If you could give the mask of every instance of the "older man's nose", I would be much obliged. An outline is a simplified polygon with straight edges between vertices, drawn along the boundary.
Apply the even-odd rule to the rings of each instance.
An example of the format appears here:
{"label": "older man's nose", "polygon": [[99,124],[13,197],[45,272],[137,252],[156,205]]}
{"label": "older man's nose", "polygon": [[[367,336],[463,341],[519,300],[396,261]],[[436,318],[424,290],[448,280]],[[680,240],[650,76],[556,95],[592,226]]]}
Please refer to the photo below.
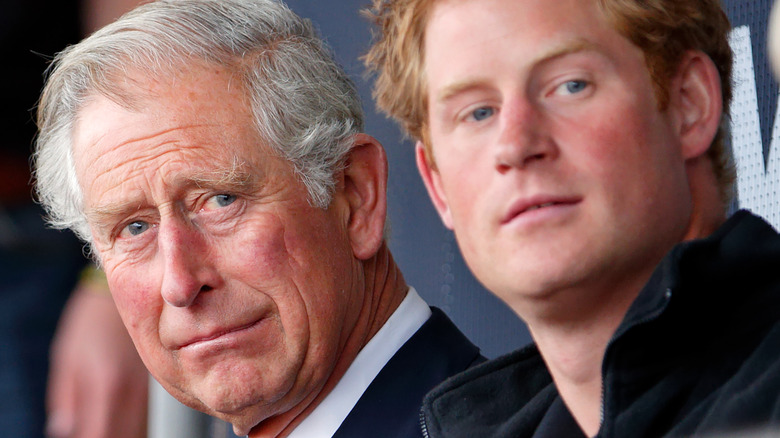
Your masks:
{"label": "older man's nose", "polygon": [[522,101],[518,100],[505,106],[501,114],[501,129],[495,151],[495,167],[499,172],[504,173],[512,169],[523,169],[534,162],[552,158],[557,155],[557,147],[546,131],[544,118],[542,113],[532,102]]}
{"label": "older man's nose", "polygon": [[169,304],[176,307],[186,307],[192,305],[200,293],[205,293],[215,288],[218,281],[218,275],[212,267],[210,258],[202,235],[188,224],[178,223],[161,225],[158,236],[161,255],[164,261],[164,266],[161,293],[164,300]]}

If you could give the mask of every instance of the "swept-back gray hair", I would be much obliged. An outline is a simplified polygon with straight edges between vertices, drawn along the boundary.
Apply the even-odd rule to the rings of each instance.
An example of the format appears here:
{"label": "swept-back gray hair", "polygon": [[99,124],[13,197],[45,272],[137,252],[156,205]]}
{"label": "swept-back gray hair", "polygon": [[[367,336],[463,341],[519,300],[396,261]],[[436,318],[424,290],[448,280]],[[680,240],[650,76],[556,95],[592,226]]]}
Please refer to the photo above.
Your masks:
{"label": "swept-back gray hair", "polygon": [[57,228],[69,228],[88,243],[92,238],[82,209],[82,193],[77,181],[72,152],[72,133],[78,113],[92,95],[99,93],[130,108],[133,102],[122,86],[130,70],[150,77],[171,73],[192,62],[204,62],[227,67],[239,72],[249,94],[254,119],[261,138],[281,156],[289,160],[307,188],[312,205],[325,208],[330,202],[335,182],[334,175],[342,166],[354,134],[363,130],[363,114],[355,87],[314,31],[310,22],[297,16],[284,5],[272,0],[160,0],[141,6],[56,56],[40,101],[38,111],[39,134],[34,155],[36,186],[39,199],[48,213],[51,224]]}

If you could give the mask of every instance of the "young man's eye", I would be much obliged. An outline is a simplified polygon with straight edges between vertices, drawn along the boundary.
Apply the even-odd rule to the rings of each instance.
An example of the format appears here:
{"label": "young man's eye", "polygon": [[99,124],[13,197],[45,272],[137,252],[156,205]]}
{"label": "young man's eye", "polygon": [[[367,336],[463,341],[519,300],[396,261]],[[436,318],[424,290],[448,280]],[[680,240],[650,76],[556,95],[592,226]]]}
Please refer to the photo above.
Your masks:
{"label": "young man's eye", "polygon": [[481,121],[493,116],[495,112],[494,108],[486,107],[482,107],[474,110],[470,113],[470,118],[475,121]]}
{"label": "young man's eye", "polygon": [[581,92],[585,90],[589,85],[587,81],[581,80],[572,80],[564,83],[560,85],[556,91],[561,94],[576,94]]}

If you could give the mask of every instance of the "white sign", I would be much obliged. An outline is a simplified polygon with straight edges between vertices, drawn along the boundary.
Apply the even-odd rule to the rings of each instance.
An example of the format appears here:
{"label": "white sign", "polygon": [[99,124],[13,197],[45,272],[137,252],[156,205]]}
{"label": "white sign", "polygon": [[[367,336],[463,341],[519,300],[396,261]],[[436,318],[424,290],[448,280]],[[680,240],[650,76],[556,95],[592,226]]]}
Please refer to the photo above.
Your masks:
{"label": "white sign", "polygon": [[780,229],[780,139],[780,113],[776,113],[771,138],[769,153],[766,163],[764,159],[757,95],[757,90],[750,32],[747,26],[734,28],[730,36],[730,43],[735,55],[734,64],[734,97],[731,109],[731,120],[732,145],[737,172],[737,194],[740,208],[745,208],[763,217],[773,225],[776,229]]}

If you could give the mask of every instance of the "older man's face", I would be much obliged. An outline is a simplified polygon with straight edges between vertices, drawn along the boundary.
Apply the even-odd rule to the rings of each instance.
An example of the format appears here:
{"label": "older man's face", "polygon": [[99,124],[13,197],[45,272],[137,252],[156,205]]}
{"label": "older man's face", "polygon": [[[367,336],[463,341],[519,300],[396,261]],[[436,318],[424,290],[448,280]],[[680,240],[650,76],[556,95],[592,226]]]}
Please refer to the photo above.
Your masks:
{"label": "older man's face", "polygon": [[238,425],[248,426],[312,398],[327,378],[357,316],[356,266],[346,231],[346,201],[338,190],[328,211],[309,206],[306,190],[286,161],[272,154],[256,135],[239,78],[217,68],[196,68],[161,81],[142,80],[138,85],[154,97],[142,98],[139,111],[129,111],[98,95],[82,110],[74,135],[74,155],[88,219],[116,304],[143,359],[154,376],[174,395],[199,409],[214,412]]}

